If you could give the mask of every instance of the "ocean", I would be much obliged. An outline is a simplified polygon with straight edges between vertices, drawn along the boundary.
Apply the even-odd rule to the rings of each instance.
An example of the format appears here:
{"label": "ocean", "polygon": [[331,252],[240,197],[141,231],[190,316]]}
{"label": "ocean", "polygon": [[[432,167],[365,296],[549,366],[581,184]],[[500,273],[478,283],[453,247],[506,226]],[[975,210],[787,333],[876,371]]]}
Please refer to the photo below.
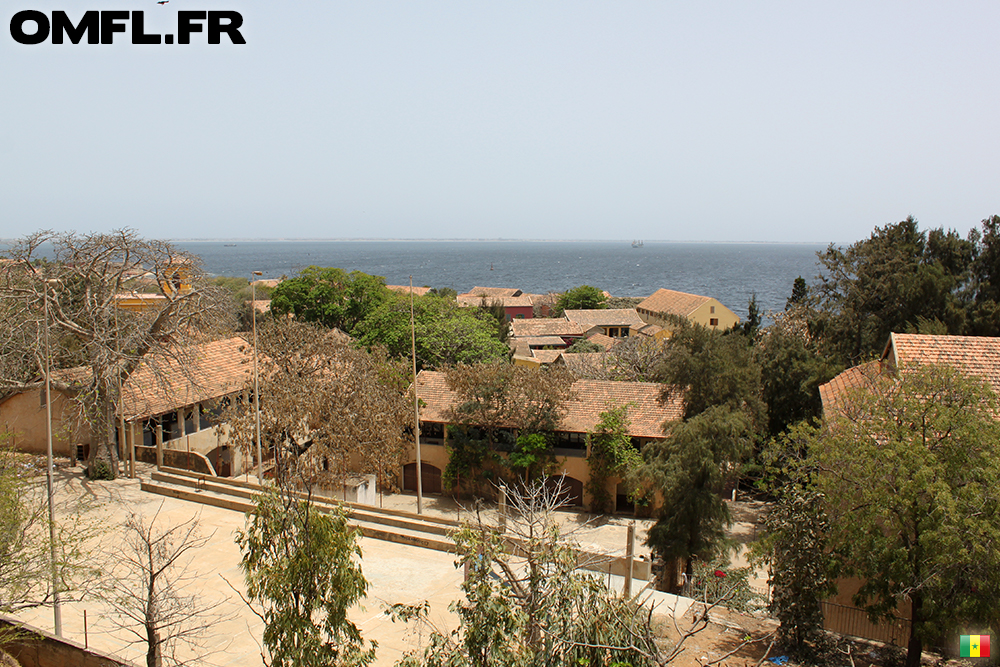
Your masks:
{"label": "ocean", "polygon": [[406,285],[412,275],[414,285],[454,289],[461,294],[475,286],[515,287],[530,293],[560,292],[586,283],[618,296],[645,297],[662,287],[716,298],[742,317],[746,317],[748,300],[754,292],[763,310],[782,310],[798,275],[811,282],[818,272],[816,254],[827,246],[818,244],[737,244],[646,242],[643,247],[633,248],[629,242],[507,241],[180,241],[174,244],[201,257],[208,272],[220,276],[250,276],[252,271],[261,271],[264,278],[292,277],[308,265],[357,270],[384,277],[388,284]]}

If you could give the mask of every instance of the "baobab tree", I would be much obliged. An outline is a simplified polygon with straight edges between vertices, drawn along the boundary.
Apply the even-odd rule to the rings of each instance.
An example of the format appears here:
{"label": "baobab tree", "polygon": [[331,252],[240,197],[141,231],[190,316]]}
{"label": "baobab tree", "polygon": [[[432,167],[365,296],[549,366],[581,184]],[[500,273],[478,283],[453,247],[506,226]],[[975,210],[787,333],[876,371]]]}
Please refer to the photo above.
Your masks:
{"label": "baobab tree", "polygon": [[48,331],[54,367],[80,367],[85,372],[74,374],[79,384],[59,387],[73,390],[90,429],[92,442],[88,465],[90,477],[116,477],[119,457],[115,443],[115,420],[123,386],[141,363],[153,364],[165,355],[182,355],[187,343],[207,338],[228,327],[232,309],[219,289],[208,285],[198,259],[162,241],[142,239],[134,230],[124,229],[106,233],[81,234],[40,231],[14,242],[0,266],[0,295],[6,328],[0,372],[0,387],[7,391],[34,388],[44,365],[42,337]]}

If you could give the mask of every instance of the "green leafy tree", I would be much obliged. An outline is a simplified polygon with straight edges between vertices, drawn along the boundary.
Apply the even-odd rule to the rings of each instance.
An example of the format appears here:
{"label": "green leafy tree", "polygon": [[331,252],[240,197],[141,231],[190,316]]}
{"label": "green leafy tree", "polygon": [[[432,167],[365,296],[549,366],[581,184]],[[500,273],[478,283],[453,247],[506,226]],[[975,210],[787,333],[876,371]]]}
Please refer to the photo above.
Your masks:
{"label": "green leafy tree", "polygon": [[762,320],[762,316],[759,305],[756,298],[756,294],[754,292],[748,301],[748,318],[741,324],[733,326],[745,336],[752,339],[756,337],[761,327]]}
{"label": "green leafy tree", "polygon": [[375,644],[365,642],[358,627],[347,618],[349,609],[365,597],[368,586],[358,562],[362,553],[355,540],[355,530],[349,527],[343,510],[322,513],[313,505],[288,493],[268,491],[255,497],[253,510],[248,514],[246,529],[238,532],[236,540],[242,552],[241,568],[244,573],[250,600],[261,607],[264,626],[263,642],[275,667],[325,667],[369,664],[375,659]]}
{"label": "green leafy tree", "polygon": [[993,336],[1000,335],[1000,216],[995,215],[982,220],[982,232],[975,235],[976,255],[972,265],[972,279],[971,290],[974,300],[969,329],[970,334]]}
{"label": "green leafy tree", "polygon": [[560,295],[556,303],[556,310],[554,314],[559,317],[565,310],[590,309],[602,309],[607,307],[607,298],[601,289],[587,285],[583,285],[571,289]]}
{"label": "green leafy tree", "polygon": [[681,393],[684,405],[684,419],[665,424],[666,440],[648,444],[643,451],[645,463],[637,473],[637,483],[662,495],[663,501],[657,513],[657,522],[649,531],[647,542],[666,563],[667,587],[673,589],[677,585],[670,570],[677,560],[683,561],[685,574],[691,579],[695,559],[711,558],[723,548],[725,528],[730,521],[728,509],[720,497],[724,486],[736,477],[740,462],[751,453],[758,436],[764,413],[760,393],[760,369],[753,358],[751,341],[743,336],[716,332],[699,325],[685,325],[676,330],[662,356],[658,376],[664,384],[662,394],[665,399]]}
{"label": "green leafy tree", "polygon": [[566,353],[585,353],[600,352],[604,350],[603,347],[585,338],[580,338],[563,351]]}
{"label": "green leafy tree", "polygon": [[589,435],[590,448],[587,461],[591,473],[586,487],[592,498],[594,512],[613,512],[612,498],[607,488],[608,481],[613,475],[627,482],[631,481],[635,472],[642,465],[642,456],[637,448],[633,445],[629,432],[628,405],[610,406],[600,414],[600,418],[593,431]]}
{"label": "green leafy tree", "polygon": [[360,321],[390,298],[391,292],[386,288],[384,278],[357,271],[346,272],[342,269],[311,266],[304,269],[298,276],[281,282],[273,291],[271,297],[271,312],[276,315],[293,314],[298,320],[317,323],[350,333]]}
{"label": "green leafy tree", "polygon": [[515,366],[502,361],[487,364],[459,365],[446,370],[446,383],[457,396],[456,404],[450,411],[449,420],[460,427],[452,432],[459,436],[452,444],[449,463],[445,472],[445,480],[467,480],[478,494],[484,485],[507,475],[503,458],[496,455],[499,450],[512,451],[518,468],[524,470],[521,464],[531,461],[531,472],[538,472],[538,463],[545,457],[540,453],[538,440],[533,438],[522,442],[530,451],[519,448],[518,438],[527,435],[544,433],[555,429],[564,411],[564,404],[571,396],[572,377],[566,370],[551,368],[541,370]]}
{"label": "green leafy tree", "polygon": [[856,363],[865,356],[881,352],[890,332],[905,331],[922,317],[927,320],[937,319],[946,324],[949,333],[962,334],[966,326],[967,310],[963,296],[976,247],[974,238],[962,239],[956,232],[937,229],[926,232],[919,230],[916,219],[909,217],[903,221],[875,229],[871,236],[844,249],[832,246],[818,255],[821,266],[819,281],[814,287],[814,309],[810,329],[820,338],[826,353],[842,364]]}
{"label": "green leafy tree", "polygon": [[[662,504],[656,515],[658,521],[648,530],[647,543],[666,564],[682,561],[689,582],[694,575],[694,561],[712,559],[726,548],[725,529],[731,522],[728,508],[721,495],[726,482],[734,476],[738,462],[751,450],[750,420],[745,412],[733,411],[724,406],[715,406],[687,420],[670,423],[665,440],[648,443],[643,451],[645,463],[638,473],[648,486],[661,494]],[[675,592],[676,582],[671,580],[668,566],[667,589]]]}
{"label": "green leafy tree", "polygon": [[753,349],[749,341],[742,336],[726,335],[696,324],[687,324],[678,328],[658,358],[659,364],[656,376],[663,385],[664,398],[679,392],[683,400],[685,418],[693,417],[714,406],[726,406],[732,410],[744,411],[755,423],[762,418],[764,405],[760,397],[760,370],[753,357]]}
{"label": "green leafy tree", "polygon": [[515,447],[508,457],[508,463],[511,469],[521,472],[525,481],[535,478],[545,473],[550,464],[554,462],[554,458],[551,453],[551,446],[545,435],[540,433],[522,433],[516,440]]}
{"label": "green leafy tree", "polygon": [[[821,602],[837,591],[834,581],[835,559],[829,548],[828,537],[831,527],[824,507],[825,497],[802,480],[788,482],[785,477],[777,491],[778,499],[764,518],[764,535],[753,547],[753,562],[769,565],[771,596],[770,611],[780,621],[779,640],[796,658],[806,661],[816,660],[826,649]],[[785,439],[793,443],[812,430],[805,426]],[[797,447],[786,442],[786,447]]]}
{"label": "green leafy tree", "polygon": [[912,627],[907,647],[907,667],[918,667],[923,646],[963,627],[986,627],[1000,616],[1000,500],[995,491],[1000,481],[1000,424],[996,419],[1000,406],[994,392],[983,380],[964,376],[953,368],[928,365],[901,368],[897,374],[871,374],[859,388],[846,394],[824,428],[808,443],[815,490],[822,494],[830,522],[830,548],[838,555],[845,572],[863,581],[854,601],[876,618],[891,617],[904,602]]}
{"label": "green leafy tree", "polygon": [[804,278],[800,274],[794,281],[792,291],[786,302],[785,310],[789,310],[797,306],[805,305],[808,295],[808,287]]}
{"label": "green leafy tree", "polygon": [[753,351],[755,362],[760,365],[761,379],[761,397],[766,405],[767,415],[767,433],[774,438],[798,421],[818,419],[823,411],[818,387],[833,378],[840,369],[821,354],[815,342],[808,334],[807,325],[800,316],[801,310],[791,310],[776,314],[775,324],[763,330],[756,343]]}
{"label": "green leafy tree", "polygon": [[[435,296],[421,296],[413,300],[417,363],[419,368],[440,368],[456,364],[472,364],[508,359],[509,349],[500,339],[496,320],[479,312],[477,308],[461,308],[453,299]],[[394,295],[384,302],[355,327],[352,332],[365,347],[384,346],[392,356],[409,357],[411,353],[410,295]]]}

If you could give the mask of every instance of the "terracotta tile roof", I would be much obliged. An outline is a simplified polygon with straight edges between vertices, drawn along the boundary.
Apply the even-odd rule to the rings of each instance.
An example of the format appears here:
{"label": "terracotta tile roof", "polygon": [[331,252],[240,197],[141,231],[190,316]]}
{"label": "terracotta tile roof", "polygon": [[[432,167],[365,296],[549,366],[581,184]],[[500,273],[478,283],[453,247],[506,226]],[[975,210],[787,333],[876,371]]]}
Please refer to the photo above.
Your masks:
{"label": "terracotta tile roof", "polygon": [[595,326],[622,326],[639,327],[644,324],[635,309],[589,309],[585,310],[564,310],[565,319],[581,324],[588,329]]}
{"label": "terracotta tile roof", "polygon": [[1000,338],[984,337],[892,333],[881,359],[899,367],[904,367],[909,364],[929,363],[949,365],[966,373],[984,378],[992,385],[995,391],[1000,391]]}
{"label": "terracotta tile roof", "polygon": [[[386,285],[387,288],[393,291],[406,294],[410,293],[410,289],[409,285]],[[412,291],[415,296],[424,296],[433,288],[427,287],[413,286]]]}
{"label": "terracotta tile roof", "polygon": [[582,337],[586,331],[580,324],[571,322],[563,318],[533,318],[531,319],[516,319],[511,322],[514,337],[541,336],[571,336]]}
{"label": "terracotta tile roof", "polygon": [[686,317],[710,299],[710,297],[695,295],[661,288],[638,304],[635,308],[656,313],[668,313]]}
{"label": "terracotta tile roof", "polygon": [[881,363],[877,361],[872,361],[848,369],[837,375],[833,379],[819,387],[820,395],[824,413],[831,413],[845,397],[849,391],[866,386],[872,378],[876,377],[881,371]]}
{"label": "terracotta tile roof", "polygon": [[532,350],[532,358],[533,358],[544,364],[550,364],[555,362],[563,352],[562,350],[555,349],[557,350]]}
{"label": "terracotta tile roof", "polygon": [[606,350],[610,348],[619,342],[618,340],[609,336],[600,333],[596,333],[588,337],[587,340],[600,346]]}
{"label": "terracotta tile roof", "polygon": [[522,295],[522,290],[514,288],[484,287],[477,286],[468,291],[465,295],[474,295],[491,297],[520,296]]}
{"label": "terracotta tile roof", "polygon": [[[558,430],[583,433],[593,429],[600,419],[600,413],[611,407],[629,404],[630,434],[635,437],[663,438],[662,426],[666,421],[680,419],[683,413],[680,399],[673,399],[667,404],[659,403],[660,385],[655,383],[618,382],[598,380],[578,380],[571,386],[575,397],[567,402],[565,413]],[[432,371],[422,371],[417,377],[417,393],[422,402],[421,419],[433,422],[448,423],[447,413],[456,401],[456,395],[447,386],[444,373]]]}
{"label": "terracotta tile roof", "polygon": [[565,341],[560,336],[526,336],[526,337],[516,337],[516,344],[519,348],[522,344],[531,347],[544,347],[551,346],[566,347]]}
{"label": "terracotta tile roof", "polygon": [[129,379],[123,391],[122,412],[127,420],[160,415],[194,403],[222,397],[242,389],[251,376],[252,370],[250,345],[242,338],[236,337],[192,346],[176,357],[165,357],[154,366],[143,362]]}
{"label": "terracotta tile roof", "polygon": [[[504,307],[530,307],[533,305],[531,297],[524,295],[516,296],[485,296],[488,305],[494,301],[500,301]],[[459,305],[465,307],[477,307],[483,304],[484,295],[475,294],[464,294],[456,296],[456,299]]]}
{"label": "terracotta tile roof", "polygon": [[664,327],[654,324],[646,324],[645,326],[639,327],[635,329],[636,332],[642,335],[651,337],[662,331]]}

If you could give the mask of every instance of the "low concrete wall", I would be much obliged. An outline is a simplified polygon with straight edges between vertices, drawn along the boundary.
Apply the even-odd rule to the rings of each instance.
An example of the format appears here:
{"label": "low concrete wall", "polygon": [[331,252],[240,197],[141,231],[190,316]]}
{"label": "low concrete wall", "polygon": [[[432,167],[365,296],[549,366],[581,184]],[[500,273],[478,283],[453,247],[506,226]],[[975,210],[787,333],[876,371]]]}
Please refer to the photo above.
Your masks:
{"label": "low concrete wall", "polygon": [[18,622],[14,619],[0,616],[0,625],[4,629],[15,628],[21,631],[17,639],[1,647],[20,662],[21,667],[137,667],[135,664],[122,658],[90,649],[74,641],[56,637],[40,629]]}

